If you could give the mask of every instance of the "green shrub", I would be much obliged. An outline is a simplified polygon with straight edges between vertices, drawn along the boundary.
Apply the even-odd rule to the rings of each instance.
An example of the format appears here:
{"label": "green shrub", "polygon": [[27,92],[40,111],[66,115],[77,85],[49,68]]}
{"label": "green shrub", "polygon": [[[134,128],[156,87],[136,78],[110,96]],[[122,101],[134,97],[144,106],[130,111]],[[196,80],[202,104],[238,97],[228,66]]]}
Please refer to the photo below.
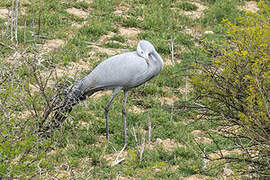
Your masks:
{"label": "green shrub", "polygon": [[227,28],[227,39],[220,45],[212,45],[207,47],[207,52],[212,56],[210,64],[196,65],[201,70],[194,73],[191,81],[198,96],[199,102],[204,111],[198,112],[203,114],[207,110],[207,114],[214,122],[218,123],[224,135],[234,141],[238,148],[242,148],[243,156],[229,159],[230,161],[239,162],[245,162],[247,166],[241,166],[242,170],[248,173],[255,173],[261,176],[270,174],[269,168],[270,164],[269,160],[270,156],[270,113],[269,109],[270,105],[270,50],[270,27],[269,23],[270,19],[270,11],[266,4],[259,3],[260,11],[256,14],[250,12],[246,12],[245,16],[238,19],[237,25],[225,20],[224,23]]}

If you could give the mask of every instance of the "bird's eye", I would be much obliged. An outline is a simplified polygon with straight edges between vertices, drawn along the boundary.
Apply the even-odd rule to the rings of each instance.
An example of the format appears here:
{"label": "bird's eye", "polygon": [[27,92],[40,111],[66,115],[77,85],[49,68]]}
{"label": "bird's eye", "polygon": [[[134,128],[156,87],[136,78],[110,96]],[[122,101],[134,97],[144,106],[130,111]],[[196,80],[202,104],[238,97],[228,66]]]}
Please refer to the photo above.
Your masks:
{"label": "bird's eye", "polygon": [[143,54],[143,51],[141,51],[141,54]]}

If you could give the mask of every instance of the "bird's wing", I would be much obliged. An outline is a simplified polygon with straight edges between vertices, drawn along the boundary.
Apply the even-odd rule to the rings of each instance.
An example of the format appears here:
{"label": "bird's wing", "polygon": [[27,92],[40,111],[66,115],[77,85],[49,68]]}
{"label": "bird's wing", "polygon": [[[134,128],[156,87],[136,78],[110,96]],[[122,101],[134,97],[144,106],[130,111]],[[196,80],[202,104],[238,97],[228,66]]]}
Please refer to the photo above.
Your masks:
{"label": "bird's wing", "polygon": [[118,87],[128,88],[137,86],[143,83],[152,77],[151,73],[148,68],[148,66],[144,58],[138,56],[136,52],[132,52],[130,53],[125,53],[118,55],[112,57],[106,60],[101,63],[87,76],[82,80],[81,86],[81,90],[84,91],[87,89],[96,88],[109,88],[107,89]]}

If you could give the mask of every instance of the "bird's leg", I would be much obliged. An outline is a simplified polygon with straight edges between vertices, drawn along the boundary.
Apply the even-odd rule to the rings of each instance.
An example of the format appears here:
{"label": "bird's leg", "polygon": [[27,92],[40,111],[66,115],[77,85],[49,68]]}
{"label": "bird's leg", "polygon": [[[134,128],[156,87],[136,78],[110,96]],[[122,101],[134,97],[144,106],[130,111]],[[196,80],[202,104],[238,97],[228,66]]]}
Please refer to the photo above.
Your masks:
{"label": "bird's leg", "polygon": [[126,105],[127,101],[128,91],[125,90],[124,92],[123,107],[122,113],[123,115],[123,120],[124,134],[124,141],[126,147],[127,144],[127,138],[126,123]]}
{"label": "bird's leg", "polygon": [[111,97],[104,109],[105,109],[106,126],[106,139],[109,139],[109,122],[108,115],[110,107],[111,104],[113,100],[116,95],[122,88],[118,87],[120,88],[115,88]]}

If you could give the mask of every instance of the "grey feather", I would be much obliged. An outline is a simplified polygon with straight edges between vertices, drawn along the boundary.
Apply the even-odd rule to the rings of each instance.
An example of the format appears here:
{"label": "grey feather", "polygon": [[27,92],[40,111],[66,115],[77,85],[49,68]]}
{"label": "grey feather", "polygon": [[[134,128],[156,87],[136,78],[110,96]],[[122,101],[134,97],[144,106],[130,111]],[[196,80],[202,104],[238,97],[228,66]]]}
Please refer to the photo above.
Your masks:
{"label": "grey feather", "polygon": [[[77,82],[71,94],[67,96],[67,97],[61,107],[56,112],[54,118],[56,120],[55,123],[58,121],[62,122],[66,117],[66,113],[71,111],[73,106],[90,96],[97,91],[109,89],[114,89],[114,94],[109,102],[106,107],[105,112],[106,120],[108,121],[107,117],[106,112],[109,111],[110,104],[116,94],[122,89],[127,92],[132,88],[134,88],[148,81],[159,74],[163,67],[163,61],[161,57],[157,52],[154,47],[151,43],[145,40],[141,40],[138,44],[136,51],[122,54],[116,55],[107,59],[102,62],[90,73],[85,77]],[[57,124],[52,126],[58,127],[60,125]],[[107,139],[108,137],[108,129],[107,131]],[[126,142],[126,136],[125,138],[125,144]],[[125,107],[122,108],[125,110]]]}

